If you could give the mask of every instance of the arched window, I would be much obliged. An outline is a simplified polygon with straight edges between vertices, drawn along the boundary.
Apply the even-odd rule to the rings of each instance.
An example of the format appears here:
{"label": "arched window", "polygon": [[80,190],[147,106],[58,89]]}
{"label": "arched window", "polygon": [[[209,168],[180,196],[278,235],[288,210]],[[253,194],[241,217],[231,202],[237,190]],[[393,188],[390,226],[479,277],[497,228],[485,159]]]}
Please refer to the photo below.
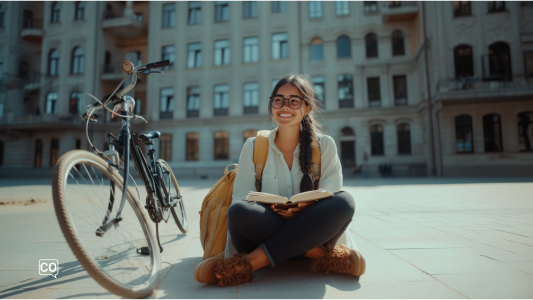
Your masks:
{"label": "arched window", "polygon": [[318,38],[316,38],[311,41],[311,60],[314,61],[318,61],[323,60],[323,43],[322,39]]}
{"label": "arched window", "polygon": [[80,96],[81,98],[82,93],[78,91],[75,91],[71,93],[69,99],[69,113],[72,114],[77,115],[81,115],[82,110],[81,109]]}
{"label": "arched window", "polygon": [[519,147],[519,151],[522,152],[533,151],[533,111],[527,111],[518,114],[518,129]]}
{"label": "arched window", "polygon": [[251,130],[247,130],[243,131],[243,142],[246,142],[247,139],[251,137],[255,137],[257,134],[258,130],[254,129],[249,129]]}
{"label": "arched window", "polygon": [[378,124],[377,124],[370,127],[371,143],[371,154],[374,155],[384,155],[384,151],[383,130],[383,126]]}
{"label": "arched window", "polygon": [[483,117],[484,144],[485,152],[503,152],[502,144],[501,123],[501,119],[499,114],[488,114]]}
{"label": "arched window", "polygon": [[460,115],[455,118],[456,143],[456,149],[457,153],[474,153],[473,144],[473,139],[472,120],[471,116],[467,115]]}
{"label": "arched window", "polygon": [[57,93],[53,92],[49,93],[48,93],[46,97],[46,113],[49,114],[56,114],[57,112],[57,103],[58,97]]}
{"label": "arched window", "polygon": [[55,138],[54,137],[51,141],[50,162],[50,166],[55,166],[58,160],[59,156],[59,140]]}
{"label": "arched window", "polygon": [[[503,42],[496,42],[489,46],[488,65],[490,78],[508,81],[512,81],[512,77],[511,58],[510,48],[508,44]],[[483,65],[484,69],[485,69],[485,64]]]}
{"label": "arched window", "polygon": [[51,16],[51,23],[55,23],[60,21],[60,15],[61,3],[59,2],[54,2],[52,3]]}
{"label": "arched window", "polygon": [[351,167],[356,165],[355,160],[355,134],[351,127],[344,127],[340,133],[340,141],[341,163],[342,167]]}
{"label": "arched window", "polygon": [[35,143],[35,149],[34,166],[37,167],[41,167],[42,165],[42,161],[43,145],[42,140],[38,139]]}
{"label": "arched window", "polygon": [[191,132],[186,134],[186,160],[199,160],[199,133],[195,132]]}
{"label": "arched window", "polygon": [[4,161],[4,142],[0,140],[0,166],[2,166]]}
{"label": "arched window", "polygon": [[337,77],[338,84],[338,92],[339,106],[340,108],[344,108],[353,107],[353,79],[352,75],[348,74],[342,74]]}
{"label": "arched window", "polygon": [[405,55],[405,49],[403,32],[399,30],[398,30],[392,33],[392,48],[393,56],[400,55]]}
{"label": "arched window", "polygon": [[49,53],[48,73],[48,75],[55,76],[59,75],[58,74],[59,54],[58,50],[56,49],[52,49]]}
{"label": "arched window", "polygon": [[75,20],[80,20],[84,19],[85,1],[78,1],[76,2],[75,15]]}
{"label": "arched window", "polygon": [[82,74],[84,71],[84,52],[82,48],[78,46],[79,47],[75,47],[72,53],[72,57],[71,72],[73,74]]}
{"label": "arched window", "polygon": [[366,57],[369,58],[374,57],[378,57],[378,46],[377,35],[374,33],[370,33],[365,36],[366,52]]}
{"label": "arched window", "polygon": [[410,125],[406,123],[397,126],[398,153],[401,154],[411,154],[411,148],[410,129]]}
{"label": "arched window", "polygon": [[346,36],[340,36],[337,40],[337,58],[346,58],[351,57],[350,39]]}
{"label": "arched window", "polygon": [[170,134],[163,133],[162,135],[161,133],[160,144],[160,158],[166,161],[171,161],[172,159],[172,135]]}
{"label": "arched window", "polygon": [[215,143],[214,152],[214,159],[217,160],[225,160],[229,159],[229,133],[226,131],[218,131],[214,133],[214,145]]}
{"label": "arched window", "polygon": [[454,48],[455,77],[458,79],[465,77],[470,77],[474,76],[473,54],[472,47],[467,45],[460,45]]}

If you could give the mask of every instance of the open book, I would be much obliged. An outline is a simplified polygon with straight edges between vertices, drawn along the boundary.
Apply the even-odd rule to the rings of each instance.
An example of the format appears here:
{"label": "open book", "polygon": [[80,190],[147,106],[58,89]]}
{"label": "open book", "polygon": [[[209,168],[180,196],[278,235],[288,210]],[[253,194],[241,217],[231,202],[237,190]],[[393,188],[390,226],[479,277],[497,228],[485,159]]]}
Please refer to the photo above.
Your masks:
{"label": "open book", "polygon": [[305,192],[294,195],[289,199],[286,197],[281,196],[268,193],[250,191],[247,196],[245,200],[268,204],[279,204],[283,205],[296,204],[302,202],[314,200],[318,200],[329,197],[333,196],[333,194],[324,189],[319,189]]}

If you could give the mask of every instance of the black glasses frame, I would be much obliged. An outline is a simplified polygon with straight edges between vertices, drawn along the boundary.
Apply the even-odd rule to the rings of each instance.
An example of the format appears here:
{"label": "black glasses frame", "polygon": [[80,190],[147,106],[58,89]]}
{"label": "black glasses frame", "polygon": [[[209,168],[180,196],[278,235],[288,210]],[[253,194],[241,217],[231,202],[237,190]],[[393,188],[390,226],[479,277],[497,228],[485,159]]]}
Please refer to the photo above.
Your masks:
{"label": "black glasses frame", "polygon": [[[272,101],[270,101],[270,106],[273,108],[281,108],[285,105],[285,101],[287,101],[288,105],[291,109],[299,109],[302,105],[305,100],[305,99],[299,96],[291,96],[290,98],[286,98],[279,96],[273,96],[268,98]],[[300,102],[300,106],[296,108],[291,107],[289,100],[292,98],[298,98],[303,102]],[[273,106],[273,102],[274,98],[279,98],[277,97],[285,99],[284,100],[283,103],[280,107],[275,107]]]}

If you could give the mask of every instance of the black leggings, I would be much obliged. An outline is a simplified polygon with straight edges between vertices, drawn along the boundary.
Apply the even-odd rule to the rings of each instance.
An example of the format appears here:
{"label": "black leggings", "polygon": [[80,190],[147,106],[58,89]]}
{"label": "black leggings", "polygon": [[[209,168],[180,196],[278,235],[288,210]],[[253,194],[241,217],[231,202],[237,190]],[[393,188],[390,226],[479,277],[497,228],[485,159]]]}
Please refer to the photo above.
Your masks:
{"label": "black leggings", "polygon": [[262,247],[270,262],[272,267],[286,260],[293,258],[301,258],[310,250],[322,245],[330,244],[333,248],[337,241],[346,229],[353,217],[355,210],[355,203],[353,197],[345,191],[336,192],[332,197],[320,200],[315,204],[306,208],[295,216],[288,220],[272,210],[268,205],[242,200],[234,201],[228,211],[228,220],[229,232],[235,248],[239,253],[243,252],[250,253],[258,247]]}

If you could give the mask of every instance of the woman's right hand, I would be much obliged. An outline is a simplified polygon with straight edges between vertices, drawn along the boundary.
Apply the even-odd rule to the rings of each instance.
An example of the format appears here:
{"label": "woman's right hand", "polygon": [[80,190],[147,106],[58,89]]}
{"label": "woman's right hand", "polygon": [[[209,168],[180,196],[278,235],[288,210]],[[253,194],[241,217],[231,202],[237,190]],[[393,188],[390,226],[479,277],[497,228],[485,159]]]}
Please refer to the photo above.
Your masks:
{"label": "woman's right hand", "polygon": [[286,209],[277,208],[275,204],[270,205],[270,208],[286,219],[289,219],[293,217],[301,211],[307,207],[316,203],[316,200],[310,200],[312,201],[302,202],[298,203],[298,207],[293,207]]}

